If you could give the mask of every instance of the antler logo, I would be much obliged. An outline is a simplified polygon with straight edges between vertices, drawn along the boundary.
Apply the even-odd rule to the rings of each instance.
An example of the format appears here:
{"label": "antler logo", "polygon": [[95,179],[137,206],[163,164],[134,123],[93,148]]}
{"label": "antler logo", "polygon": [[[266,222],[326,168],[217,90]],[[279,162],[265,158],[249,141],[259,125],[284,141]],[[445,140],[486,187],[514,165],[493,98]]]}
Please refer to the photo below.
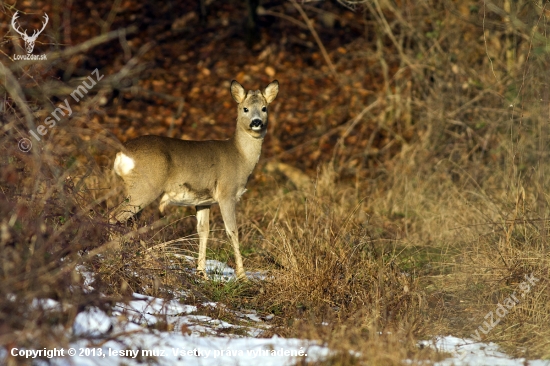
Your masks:
{"label": "antler logo", "polygon": [[12,27],[17,33],[21,35],[25,43],[25,48],[28,54],[32,53],[34,48],[35,42],[37,38],[42,32],[46,26],[49,19],[47,14],[44,14],[45,23],[43,21],[43,26],[40,31],[34,30],[32,35],[30,36],[27,35],[27,31],[21,32],[15,22],[18,17],[18,11],[16,11],[12,18],[12,22],[11,23]]}

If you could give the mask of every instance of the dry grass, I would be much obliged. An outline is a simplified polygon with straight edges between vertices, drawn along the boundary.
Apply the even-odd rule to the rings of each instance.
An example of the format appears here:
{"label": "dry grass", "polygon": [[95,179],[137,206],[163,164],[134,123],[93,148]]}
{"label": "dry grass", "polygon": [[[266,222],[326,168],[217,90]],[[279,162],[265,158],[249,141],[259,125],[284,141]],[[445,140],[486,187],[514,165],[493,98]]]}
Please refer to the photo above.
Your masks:
{"label": "dry grass", "polygon": [[[138,222],[138,229],[108,226],[105,216],[121,199],[120,183],[109,171],[118,142],[90,116],[101,112],[101,99],[112,91],[106,86],[77,106],[65,125],[53,128],[45,143],[24,154],[17,149],[18,136],[29,129],[11,88],[5,86],[4,133],[0,138],[0,345],[43,348],[68,344],[67,331],[78,311],[92,305],[106,307],[134,292],[167,297],[186,291],[190,304],[214,299],[234,308],[252,308],[263,314],[276,314],[272,334],[319,339],[338,352],[326,364],[400,364],[404,358],[436,360],[442,356],[415,347],[419,339],[446,334],[469,337],[485,321],[484,316],[517,289],[527,274],[541,279],[483,340],[500,343],[511,356],[550,358],[550,311],[548,223],[548,104],[546,31],[546,10],[540,12],[534,2],[510,10],[528,27],[507,23],[491,8],[467,0],[443,5],[404,3],[403,10],[391,2],[365,2],[367,37],[347,46],[349,58],[334,63],[340,72],[357,58],[369,65],[385,87],[377,91],[378,105],[349,127],[334,146],[333,158],[320,164],[317,175],[308,182],[288,176],[262,161],[238,210],[246,268],[267,273],[266,279],[239,283],[202,282],[194,277],[183,255],[194,255],[198,246],[192,211],[171,207],[169,216],[160,220],[155,207],[146,208]],[[218,210],[213,210],[213,236],[207,256],[233,262]],[[42,98],[26,95],[31,112],[41,115],[52,110],[53,92]],[[84,293],[76,266],[83,265],[96,273],[95,291]],[[353,147],[350,136],[374,136],[366,151]],[[49,309],[34,303],[35,299],[58,299],[64,309]],[[354,85],[351,76],[342,76],[342,85]],[[512,57],[507,47],[513,40],[515,47]],[[28,72],[13,65],[13,74]],[[365,57],[364,47],[377,49]],[[166,243],[183,235],[186,241]],[[473,45],[465,53],[461,42]],[[350,356],[350,350],[362,353],[360,357]]]}

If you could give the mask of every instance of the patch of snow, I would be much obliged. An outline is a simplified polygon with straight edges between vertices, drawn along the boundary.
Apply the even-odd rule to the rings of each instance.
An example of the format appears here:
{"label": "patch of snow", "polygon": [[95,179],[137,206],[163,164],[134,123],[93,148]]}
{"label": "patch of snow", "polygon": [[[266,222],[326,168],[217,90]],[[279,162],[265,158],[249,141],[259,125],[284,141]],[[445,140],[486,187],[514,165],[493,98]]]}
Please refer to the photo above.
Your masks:
{"label": "patch of snow", "polygon": [[[265,328],[269,328],[269,324],[261,328],[238,325],[235,325],[215,319],[205,315],[190,315],[198,310],[197,306],[181,304],[178,300],[166,300],[134,293],[133,296],[134,299],[127,304],[121,303],[114,306],[113,316],[121,316],[127,319],[131,322],[145,327],[155,325],[160,321],[166,323],[171,329],[180,330],[184,329],[186,333],[196,336],[207,335],[214,335],[218,336],[225,330],[232,328],[242,330],[241,336],[260,336]],[[209,302],[201,305],[214,308],[225,305],[213,302]]]}
{"label": "patch of snow", "polygon": [[[78,314],[73,325],[73,336],[96,339],[80,339],[70,344],[70,348],[65,348],[63,356],[50,359],[48,364],[61,366],[116,365],[135,365],[148,364],[171,365],[239,365],[244,366],[269,365],[291,365],[304,362],[313,363],[326,359],[331,353],[329,349],[315,341],[299,339],[286,339],[275,336],[269,339],[231,335],[219,336],[219,329],[233,329],[239,326],[203,315],[188,314],[197,308],[181,304],[175,300],[171,301],[135,294],[131,307],[123,304],[115,305],[120,309],[109,316],[95,306]],[[476,342],[451,336],[436,338],[432,341],[421,341],[421,345],[451,354],[451,357],[433,364],[437,366],[550,366],[550,361],[518,359],[513,359],[501,352],[496,344]],[[183,327],[173,327],[174,331],[148,330],[122,313],[129,310],[143,317],[147,315],[153,317],[160,316],[153,311],[159,311],[163,317],[180,318],[175,323]],[[36,302],[54,308],[59,305],[54,300]],[[0,348],[0,363],[6,362],[7,350]],[[34,364],[45,364],[47,362],[35,359]],[[186,334],[185,329],[193,329],[192,334]],[[246,318],[256,314],[241,314]],[[69,349],[76,353],[68,355]],[[431,364],[430,360],[420,364]],[[22,362],[24,356],[17,356]],[[411,359],[406,362],[412,364]]]}
{"label": "patch of snow", "polygon": [[236,312],[237,315],[242,318],[246,318],[252,321],[257,322],[262,322],[262,320],[255,312],[247,313]]}
{"label": "patch of snow", "polygon": [[216,302],[206,302],[202,303],[203,306],[208,307],[216,308],[221,305],[220,304]]}
{"label": "patch of snow", "polygon": [[[111,318],[98,308],[93,307],[78,314],[73,325],[73,336],[91,337],[97,340],[81,339],[70,344],[70,350],[75,354],[69,355],[69,348],[65,349],[64,357],[52,358],[49,364],[62,366],[113,365],[123,364],[128,365],[154,364],[165,365],[257,365],[291,365],[299,362],[305,357],[309,363],[319,361],[329,356],[330,350],[314,341],[280,338],[276,336],[270,339],[243,337],[222,337],[204,336],[205,333],[217,334],[217,330],[240,327],[221,320],[202,315],[189,315],[189,312],[197,311],[196,307],[142,295],[134,294],[134,300],[127,304],[118,304]],[[180,323],[201,329],[203,336],[199,336],[196,331],[189,335],[185,335],[176,327],[174,332],[153,330],[148,330],[133,322],[122,321],[124,312],[138,314],[137,319],[169,315],[180,318]],[[7,354],[4,350],[0,355],[0,362],[6,359]],[[113,339],[105,342],[105,337],[109,331]],[[41,360],[35,360],[37,364],[41,364]],[[49,305],[56,305],[49,302],[44,302]]]}
{"label": "patch of snow", "polygon": [[[223,262],[217,260],[207,259],[206,264],[205,271],[209,278],[218,281],[224,281],[235,280],[236,278],[234,269]],[[251,279],[265,280],[266,275],[260,272],[246,272],[246,276]],[[187,261],[190,265],[195,266],[196,264],[196,258],[187,255],[179,254],[173,254],[175,257],[182,258]],[[195,268],[190,272],[196,273]],[[178,264],[176,268],[181,268]]]}
{"label": "patch of snow", "polygon": [[53,311],[62,311],[62,307],[60,303],[57,301],[52,299],[46,298],[42,299],[33,299],[31,307],[34,309],[39,309]]}
{"label": "patch of snow", "polygon": [[173,315],[188,314],[197,311],[197,307],[192,305],[186,305],[181,303],[177,300],[166,300],[140,294],[134,292],[133,297],[136,300],[130,301],[128,305],[124,304],[116,305],[122,309],[142,313],[164,315]]}
{"label": "patch of snow", "polygon": [[95,289],[91,286],[94,281],[95,281],[93,273],[86,270],[86,267],[82,265],[78,265],[75,269],[83,278],[84,279],[83,284],[83,289],[84,293],[89,293]]}
{"label": "patch of snow", "polygon": [[145,326],[151,326],[162,321],[180,330],[182,325],[189,323],[183,315],[186,315],[197,311],[197,306],[183,304],[176,300],[166,300],[134,293],[133,296],[134,299],[127,304],[123,303],[119,303],[114,306],[113,316],[123,316],[133,323]]}
{"label": "patch of snow", "polygon": [[210,278],[219,281],[228,281],[236,278],[235,274],[235,270],[227,265],[226,263],[215,260],[206,260],[206,271]]}
{"label": "patch of snow", "polygon": [[80,312],[76,317],[73,326],[73,335],[78,336],[85,336],[98,337],[104,335],[112,328],[111,318],[101,310],[96,307],[92,307],[84,311]]}
{"label": "patch of snow", "polygon": [[500,351],[498,346],[491,342],[489,343],[477,342],[473,340],[458,338],[453,336],[437,337],[432,341],[424,341],[420,342],[421,345],[434,348],[439,351],[449,353],[453,356],[452,357],[433,364],[436,366],[483,366],[487,365],[496,366],[550,366],[550,361],[536,360],[529,361],[523,358],[514,359]]}
{"label": "patch of snow", "polygon": [[[92,307],[78,314],[73,325],[73,336],[82,338],[71,343],[69,348],[65,348],[63,356],[50,359],[46,362],[35,358],[34,363],[64,366],[75,365],[140,365],[144,364],[177,365],[183,364],[188,365],[289,365],[301,363],[304,359],[308,362],[316,362],[326,358],[331,351],[314,340],[286,339],[275,336],[269,339],[255,338],[261,334],[263,329],[232,324],[220,319],[214,319],[209,316],[190,314],[198,310],[196,306],[182,304],[175,300],[166,300],[134,293],[133,300],[126,304],[120,303],[115,305],[113,315],[109,316],[97,307]],[[161,331],[143,327],[155,323],[163,318],[173,331]],[[58,308],[60,304],[53,300],[36,300],[37,306]],[[248,336],[219,332],[226,329],[243,329]],[[253,312],[241,315],[258,323],[262,323],[261,319]],[[8,351],[0,349],[0,363],[6,361]],[[207,303],[211,307],[223,306],[223,304]],[[22,362],[25,356],[17,356]]]}
{"label": "patch of snow", "polygon": [[[36,359],[32,363],[63,366],[114,365],[136,365],[148,364],[171,365],[239,365],[243,366],[272,365],[288,365],[319,362],[327,358],[331,353],[329,349],[315,341],[300,339],[286,339],[275,336],[271,338],[258,338],[270,325],[264,322],[274,318],[273,314],[262,317],[254,311],[233,311],[221,303],[207,302],[200,305],[204,307],[222,308],[242,319],[245,325],[231,323],[204,315],[193,314],[200,309],[196,306],[183,304],[177,300],[167,300],[135,293],[129,303],[116,303],[110,316],[95,306],[76,315],[71,336],[80,338],[70,344],[70,348],[65,348],[63,357],[51,358],[48,362]],[[421,345],[452,354],[450,358],[433,364],[437,366],[480,366],[484,365],[501,366],[550,366],[550,361],[513,359],[504,353],[493,343],[483,343],[451,336],[436,338],[432,341],[421,341]],[[235,279],[235,271],[224,263],[208,259],[206,269],[211,278],[224,281]],[[51,299],[34,299],[32,306],[46,310],[63,311],[60,303]],[[84,268],[77,268],[83,276],[85,288],[92,290],[93,274],[86,272]],[[0,364],[5,363],[8,355],[8,350],[0,348]],[[148,328],[160,323],[165,331]],[[16,361],[25,362],[24,356],[17,356]],[[262,274],[246,273],[250,278]],[[412,365],[411,360],[404,361]],[[255,326],[248,326],[252,321]]]}
{"label": "patch of snow", "polygon": [[289,365],[295,364],[304,359],[309,362],[317,362],[327,357],[331,353],[328,349],[312,342],[298,339],[287,339],[276,337],[269,339],[242,338],[238,339],[211,337],[196,337],[166,332],[142,332],[128,334],[121,340],[111,340],[98,346],[86,340],[78,341],[71,345],[78,352],[82,350],[94,350],[95,355],[86,355],[52,359],[50,364],[61,366],[78,365],[118,365],[122,363],[129,365],[156,364],[163,365],[228,365],[255,366],[259,364],[268,366]]}

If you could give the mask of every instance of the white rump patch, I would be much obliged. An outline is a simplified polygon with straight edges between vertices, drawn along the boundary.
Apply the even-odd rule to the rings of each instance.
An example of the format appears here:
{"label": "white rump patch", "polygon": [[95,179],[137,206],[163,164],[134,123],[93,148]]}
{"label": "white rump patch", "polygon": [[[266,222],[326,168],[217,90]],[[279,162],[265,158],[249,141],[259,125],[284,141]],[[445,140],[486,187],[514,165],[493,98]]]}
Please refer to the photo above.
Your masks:
{"label": "white rump patch", "polygon": [[133,159],[121,152],[119,152],[116,156],[114,164],[114,172],[120,176],[126,175],[135,167],[135,163]]}

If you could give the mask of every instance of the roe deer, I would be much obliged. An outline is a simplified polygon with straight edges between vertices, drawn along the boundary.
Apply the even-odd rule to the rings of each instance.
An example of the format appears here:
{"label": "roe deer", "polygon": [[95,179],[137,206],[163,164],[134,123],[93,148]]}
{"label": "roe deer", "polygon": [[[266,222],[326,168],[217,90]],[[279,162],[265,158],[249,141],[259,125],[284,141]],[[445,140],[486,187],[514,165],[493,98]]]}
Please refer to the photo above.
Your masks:
{"label": "roe deer", "polygon": [[162,214],[167,204],[186,206],[196,206],[197,216],[197,229],[199,237],[198,272],[205,276],[206,248],[209,232],[209,218],[210,206],[215,203],[219,204],[226,231],[233,244],[236,263],[236,273],[238,278],[246,278],[239,247],[238,232],[236,218],[236,203],[246,190],[245,186],[260,156],[262,143],[267,130],[268,119],[267,106],[277,97],[279,86],[276,80],[269,84],[263,93],[259,90],[247,92],[236,80],[231,82],[230,93],[238,104],[238,113],[236,129],[234,135],[226,140],[192,141],[149,135],[136,138],[127,142],[123,151],[117,153],[113,169],[124,181],[127,192],[127,201],[111,212],[111,223],[124,222],[163,194],[159,207]]}

